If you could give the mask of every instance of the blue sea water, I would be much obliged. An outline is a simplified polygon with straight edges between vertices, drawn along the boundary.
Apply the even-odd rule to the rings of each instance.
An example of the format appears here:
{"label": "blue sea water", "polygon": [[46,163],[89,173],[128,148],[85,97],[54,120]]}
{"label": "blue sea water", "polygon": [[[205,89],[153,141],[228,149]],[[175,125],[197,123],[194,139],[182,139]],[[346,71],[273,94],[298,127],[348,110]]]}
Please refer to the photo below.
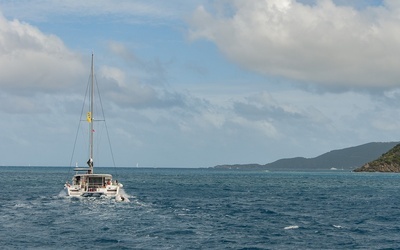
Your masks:
{"label": "blue sea water", "polygon": [[[372,174],[331,171],[327,172],[253,172],[225,171],[210,169],[163,169],[117,168],[118,180],[124,184],[125,191],[130,197],[130,202],[116,202],[110,199],[78,198],[64,197],[63,184],[73,176],[67,168],[45,167],[0,167],[1,174],[0,217],[0,246],[4,249],[201,249],[387,249],[400,247],[400,174]],[[97,172],[109,172],[115,174],[115,170],[98,167]]]}

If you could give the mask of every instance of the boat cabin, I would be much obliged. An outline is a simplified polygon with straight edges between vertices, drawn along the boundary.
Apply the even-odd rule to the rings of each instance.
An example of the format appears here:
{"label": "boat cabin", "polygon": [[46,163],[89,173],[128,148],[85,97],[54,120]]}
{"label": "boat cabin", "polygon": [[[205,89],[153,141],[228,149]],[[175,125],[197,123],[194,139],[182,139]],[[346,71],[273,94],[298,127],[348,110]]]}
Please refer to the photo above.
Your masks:
{"label": "boat cabin", "polygon": [[78,174],[74,176],[73,181],[73,185],[76,185],[82,187],[80,188],[85,188],[85,190],[97,189],[98,188],[104,187],[107,185],[111,185],[112,181],[112,175],[108,174]]}

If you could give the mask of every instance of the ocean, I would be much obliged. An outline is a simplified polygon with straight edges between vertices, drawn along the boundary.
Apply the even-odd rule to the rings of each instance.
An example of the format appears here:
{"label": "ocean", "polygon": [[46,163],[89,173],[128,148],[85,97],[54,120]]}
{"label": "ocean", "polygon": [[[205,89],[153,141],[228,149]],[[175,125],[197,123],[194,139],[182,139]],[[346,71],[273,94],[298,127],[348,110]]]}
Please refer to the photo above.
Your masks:
{"label": "ocean", "polygon": [[0,167],[1,174],[0,217],[0,244],[2,249],[391,249],[400,247],[400,174],[356,173],[336,171],[316,172],[253,172],[204,169],[96,168],[96,172],[110,173],[116,176],[129,196],[130,202],[118,202],[105,198],[67,198],[63,189],[64,182],[71,179],[73,172],[64,167]]}

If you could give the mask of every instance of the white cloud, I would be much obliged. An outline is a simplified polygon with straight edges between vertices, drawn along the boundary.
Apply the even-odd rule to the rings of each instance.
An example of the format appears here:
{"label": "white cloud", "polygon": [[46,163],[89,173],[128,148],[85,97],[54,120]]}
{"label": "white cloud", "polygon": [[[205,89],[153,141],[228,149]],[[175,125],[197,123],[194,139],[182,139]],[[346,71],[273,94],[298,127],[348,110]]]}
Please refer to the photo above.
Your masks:
{"label": "white cloud", "polygon": [[[60,24],[69,20],[72,27],[77,19],[84,24],[81,33],[90,46],[92,42],[106,45],[108,50],[102,50],[95,62],[96,75],[101,91],[115,150],[121,156],[121,165],[129,166],[133,164],[164,166],[211,166],[220,163],[264,163],[284,157],[299,156],[313,156],[337,148],[355,145],[371,141],[396,140],[396,132],[400,90],[390,90],[381,95],[371,96],[354,92],[327,92],[319,93],[290,88],[290,84],[277,85],[281,82],[292,82],[275,78],[265,78],[233,67],[225,62],[209,62],[215,58],[213,46],[198,47],[196,43],[186,43],[167,31],[156,38],[145,26],[134,26],[139,33],[127,38],[132,26],[116,24],[122,29],[114,33],[107,27],[94,36],[86,28],[106,19],[115,22],[117,18],[132,19],[145,16],[155,22],[184,12],[189,3],[154,1],[143,3],[123,1],[117,6],[108,6],[112,1],[70,1],[65,3],[50,1],[0,1],[0,5],[11,17],[16,11],[18,19],[30,21],[39,27],[16,20],[11,21],[0,16],[0,129],[5,132],[3,147],[10,163],[16,164],[13,152],[22,152],[26,159],[64,165],[69,159],[68,151],[81,108],[83,93],[90,69],[90,55],[80,57],[68,48],[82,46]],[[274,75],[329,85],[374,86],[373,77],[380,78],[382,86],[395,86],[397,59],[393,53],[396,41],[396,1],[386,3],[385,7],[353,8],[336,5],[329,1],[302,0],[303,4],[293,1],[217,1],[215,6],[223,8],[230,4],[233,9],[208,10],[204,7],[197,10],[192,25],[193,39],[207,38],[216,43],[226,56],[242,66],[267,75]],[[192,75],[182,65],[194,59],[199,74]],[[147,51],[140,51],[134,36],[142,38]],[[163,39],[180,41],[179,46],[171,47]],[[183,27],[180,21],[172,20],[174,29]],[[59,37],[42,31],[59,32]],[[175,13],[161,13],[170,7]],[[367,52],[360,45],[361,41],[366,44]],[[157,10],[151,8],[159,3],[161,7]],[[379,65],[382,61],[388,64],[386,68]],[[367,72],[359,75],[355,74],[357,70]],[[363,41],[360,34],[366,34]]]}
{"label": "white cloud", "polygon": [[67,49],[61,40],[57,36],[44,34],[35,27],[17,20],[10,21],[3,17],[0,12],[0,85],[3,91],[12,92],[17,95],[24,95],[39,92],[50,92],[65,91],[76,84],[77,77],[81,77],[83,73],[82,63],[77,55]]}
{"label": "white cloud", "polygon": [[39,105],[39,102],[37,102],[35,97],[29,97],[14,95],[7,95],[1,92],[0,97],[1,101],[0,102],[0,110],[6,113],[13,114],[24,114],[41,113],[48,112],[50,111],[49,107],[43,105]]}
{"label": "white cloud", "polygon": [[122,108],[135,108],[139,109],[146,108],[151,108],[168,109],[172,107],[180,107],[182,108],[186,106],[186,95],[177,92],[173,92],[162,86],[158,87],[154,87],[147,84],[142,84],[136,79],[130,76],[127,72],[115,67],[108,66],[104,66],[99,70],[100,80],[104,87],[102,93],[106,96],[108,100],[116,104]]}
{"label": "white cloud", "polygon": [[279,133],[277,128],[270,122],[266,120],[254,121],[245,119],[241,117],[236,117],[232,120],[235,124],[239,125],[239,131],[243,132],[243,128],[246,131],[251,131],[254,133],[258,134],[266,139],[268,138],[272,138],[276,139],[280,137],[280,133]]}
{"label": "white cloud", "polygon": [[222,128],[226,120],[225,114],[218,112],[213,111],[203,112],[201,119],[207,123],[205,124],[209,124],[219,129]]}
{"label": "white cloud", "polygon": [[[29,113],[46,112],[43,95],[59,93],[69,94],[77,92],[81,93],[89,75],[90,65],[90,56],[86,56],[85,63],[82,58],[67,48],[61,39],[54,35],[47,35],[32,25],[16,20],[10,21],[0,14],[0,69],[0,82],[1,92],[4,97],[0,101],[2,110],[6,112]],[[110,98],[109,101],[113,102],[121,107],[131,107],[142,108],[146,107],[167,108],[178,106],[185,107],[185,96],[179,93],[169,91],[161,85],[157,88],[144,84],[140,84],[135,75],[129,75],[128,70],[102,64],[98,70],[97,75],[105,90],[103,94]],[[111,41],[109,45],[112,52],[123,58],[126,62],[142,65],[142,71],[146,71],[147,67],[154,69],[153,62],[137,61],[133,54],[123,45]],[[163,77],[164,71],[162,64],[157,64],[157,73]],[[13,105],[11,100],[18,101],[18,105]]]}
{"label": "white cloud", "polygon": [[110,79],[120,86],[126,86],[125,72],[118,68],[109,66],[101,66],[100,70],[99,71],[99,76],[104,78],[106,79]]}
{"label": "white cloud", "polygon": [[400,41],[400,19],[398,15],[400,7],[397,1],[385,1],[383,6],[373,6],[359,10],[348,6],[336,5],[330,0],[321,0],[312,5],[303,4],[293,0],[257,0],[251,1],[237,0],[231,2],[234,11],[228,15],[215,14],[201,6],[194,12],[191,22],[190,38],[195,39],[205,38],[215,43],[224,55],[244,67],[263,74],[279,76],[297,80],[331,86],[350,87],[374,87],[383,88],[399,86],[400,72],[400,57],[397,52]]}

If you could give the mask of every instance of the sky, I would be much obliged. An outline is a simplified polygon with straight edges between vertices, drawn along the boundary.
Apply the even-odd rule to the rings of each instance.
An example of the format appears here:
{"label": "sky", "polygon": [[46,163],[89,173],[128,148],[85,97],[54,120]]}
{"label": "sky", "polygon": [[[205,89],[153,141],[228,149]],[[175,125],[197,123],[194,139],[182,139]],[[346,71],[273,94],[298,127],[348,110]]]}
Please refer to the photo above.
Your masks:
{"label": "sky", "polygon": [[[0,165],[68,166],[72,162],[85,165],[87,149],[73,148],[90,70],[91,53],[94,52],[96,81],[99,86],[115,163],[122,167],[210,167],[221,164],[269,163],[282,158],[299,157],[314,157],[329,151],[374,142],[400,141],[400,0],[214,0],[170,1],[158,0],[134,1],[126,0],[12,1],[0,0]],[[111,160],[104,159],[96,165],[110,166]],[[71,156],[75,150],[80,158],[75,160]],[[99,158],[106,154],[99,150]]]}

